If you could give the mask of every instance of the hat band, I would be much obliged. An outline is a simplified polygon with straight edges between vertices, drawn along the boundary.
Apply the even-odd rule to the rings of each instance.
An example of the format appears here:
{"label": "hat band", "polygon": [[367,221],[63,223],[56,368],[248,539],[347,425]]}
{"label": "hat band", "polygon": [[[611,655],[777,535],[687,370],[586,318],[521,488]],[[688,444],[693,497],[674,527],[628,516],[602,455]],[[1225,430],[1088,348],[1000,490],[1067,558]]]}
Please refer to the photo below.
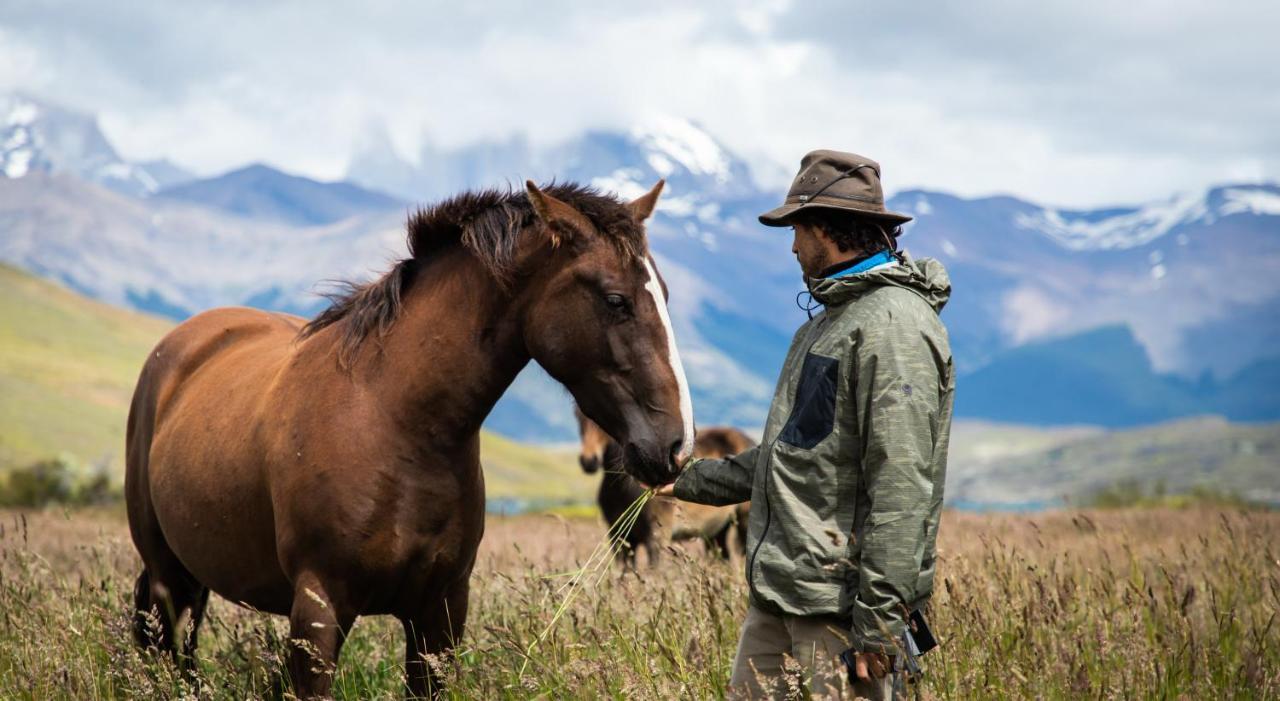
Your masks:
{"label": "hat band", "polygon": [[802,204],[810,202],[819,197],[824,197],[857,201],[880,205],[884,204],[883,199],[856,195],[847,195],[825,192],[818,195],[790,195],[786,198],[785,203],[790,204],[800,203]]}

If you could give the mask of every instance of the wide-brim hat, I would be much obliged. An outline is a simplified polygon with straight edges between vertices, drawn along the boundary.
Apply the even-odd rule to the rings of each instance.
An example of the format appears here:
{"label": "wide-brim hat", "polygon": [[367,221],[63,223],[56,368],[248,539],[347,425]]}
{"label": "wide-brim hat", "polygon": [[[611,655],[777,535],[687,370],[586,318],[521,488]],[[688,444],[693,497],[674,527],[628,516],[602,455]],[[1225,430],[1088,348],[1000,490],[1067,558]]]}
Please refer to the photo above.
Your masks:
{"label": "wide-brim hat", "polygon": [[815,150],[806,155],[782,205],[759,216],[759,221],[766,226],[789,226],[791,217],[802,211],[817,209],[839,210],[895,224],[907,223],[913,217],[886,209],[880,178],[880,165],[875,161],[857,154],[828,150]]}

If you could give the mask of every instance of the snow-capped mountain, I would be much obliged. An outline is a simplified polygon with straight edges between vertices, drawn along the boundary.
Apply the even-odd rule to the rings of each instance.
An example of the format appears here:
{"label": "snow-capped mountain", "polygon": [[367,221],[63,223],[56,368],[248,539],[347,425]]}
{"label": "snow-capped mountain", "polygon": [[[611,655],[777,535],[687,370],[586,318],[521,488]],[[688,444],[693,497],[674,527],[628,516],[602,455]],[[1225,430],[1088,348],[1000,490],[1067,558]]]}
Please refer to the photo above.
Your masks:
{"label": "snow-capped mountain", "polygon": [[1176,228],[1198,223],[1212,223],[1216,218],[1237,214],[1280,215],[1280,196],[1273,187],[1240,186],[1177,195],[1139,207],[1097,211],[1061,211],[1047,208],[1016,218],[1017,226],[1045,233],[1069,250],[1129,249],[1152,242]]}
{"label": "snow-capped mountain", "polygon": [[521,136],[445,150],[428,143],[421,149],[415,164],[397,154],[384,129],[372,127],[350,162],[348,180],[413,201],[437,199],[460,189],[518,184],[528,177],[540,181],[555,179],[591,182],[627,197],[642,194],[659,178],[665,178],[673,191],[684,196],[667,197],[661,205],[669,210],[686,211],[701,199],[749,196],[757,192],[748,167],[696,123],[676,118],[659,118],[625,132],[590,131],[572,140],[538,149]]}
{"label": "snow-capped mountain", "polygon": [[54,173],[70,172],[87,181],[94,182],[131,195],[145,195],[191,178],[190,174],[164,160],[133,164],[121,159],[100,130],[94,116],[60,107],[24,94],[0,95],[0,176],[13,179],[20,178],[34,171]]}
{"label": "snow-capped mountain", "polygon": [[962,199],[940,193],[908,191],[891,198],[890,206],[915,214],[903,243],[941,259],[949,268],[957,294],[946,312],[958,358],[966,371],[975,370],[1000,353],[1028,342],[1063,337],[1116,323],[1130,327],[1158,371],[1194,378],[1205,372],[1223,379],[1261,357],[1275,355],[1280,336],[1275,303],[1280,301],[1280,186],[1244,184],[1209,189],[1142,206],[1084,211],[1060,211],[1009,198]]}
{"label": "snow-capped mountain", "polygon": [[[954,295],[944,314],[962,376],[958,415],[1047,423],[1129,424],[1205,411],[1244,419],[1280,418],[1280,406],[1257,399],[1280,394],[1280,187],[1239,183],[1139,206],[1065,211],[1007,197],[968,199],[931,191],[901,191],[888,206],[915,214],[901,242],[913,255],[939,257],[952,275]],[[624,132],[590,132],[561,144],[536,149],[520,137],[453,150],[425,149],[415,164],[401,157],[376,130],[351,164],[351,180],[401,197],[411,207],[469,187],[518,187],[524,178],[584,181],[628,198],[666,177],[668,188],[649,227],[651,244],[671,293],[672,316],[693,389],[699,423],[760,425],[791,333],[806,318],[795,302],[803,286],[790,250],[790,232],[758,226],[754,218],[783,196],[754,186],[748,167],[695,123],[665,120]],[[403,252],[404,203],[382,206],[360,198],[360,206],[315,219],[298,212],[327,212],[331,186],[259,167],[258,175],[313,195],[281,216],[279,198],[268,197],[258,178],[224,176],[200,182],[198,197],[126,197],[94,185],[95,180],[69,168],[31,168],[21,177],[0,181],[0,258],[99,298],[179,318],[210,306],[239,303],[312,314],[324,303],[315,293],[326,279],[371,277]],[[490,427],[518,438],[560,440],[573,436],[570,408],[565,391],[536,369],[524,373],[491,416]]]}

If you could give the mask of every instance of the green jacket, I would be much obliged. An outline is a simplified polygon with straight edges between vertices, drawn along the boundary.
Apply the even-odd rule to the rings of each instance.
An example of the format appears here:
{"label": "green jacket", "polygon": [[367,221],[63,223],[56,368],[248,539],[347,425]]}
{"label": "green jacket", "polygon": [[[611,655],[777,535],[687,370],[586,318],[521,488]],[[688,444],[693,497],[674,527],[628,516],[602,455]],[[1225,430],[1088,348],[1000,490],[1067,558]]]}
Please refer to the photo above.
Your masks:
{"label": "green jacket", "polygon": [[904,613],[922,605],[932,593],[937,529],[941,512],[954,389],[954,374],[947,332],[938,315],[950,295],[950,280],[940,261],[903,256],[902,262],[843,277],[808,280],[811,293],[826,309],[796,331],[779,379],[760,446],[726,459],[695,459],[675,482],[674,494],[684,500],[717,505],[751,501],[747,546],[747,577],[754,603],[766,610],[789,615],[832,615],[851,621],[852,645],[861,650],[891,649],[902,634]]}

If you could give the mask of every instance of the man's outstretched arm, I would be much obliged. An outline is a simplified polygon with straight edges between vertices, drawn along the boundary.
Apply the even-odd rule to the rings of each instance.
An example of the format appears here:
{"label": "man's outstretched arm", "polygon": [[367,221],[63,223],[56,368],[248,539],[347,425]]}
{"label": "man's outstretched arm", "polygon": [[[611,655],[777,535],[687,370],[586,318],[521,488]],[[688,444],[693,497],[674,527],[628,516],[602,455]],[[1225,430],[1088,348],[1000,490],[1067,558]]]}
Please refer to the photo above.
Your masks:
{"label": "man's outstretched arm", "polygon": [[740,503],[750,499],[755,465],[759,449],[757,445],[737,455],[725,458],[694,458],[687,463],[684,470],[673,484],[669,486],[671,490],[660,490],[659,494],[667,494],[685,501],[719,506]]}

